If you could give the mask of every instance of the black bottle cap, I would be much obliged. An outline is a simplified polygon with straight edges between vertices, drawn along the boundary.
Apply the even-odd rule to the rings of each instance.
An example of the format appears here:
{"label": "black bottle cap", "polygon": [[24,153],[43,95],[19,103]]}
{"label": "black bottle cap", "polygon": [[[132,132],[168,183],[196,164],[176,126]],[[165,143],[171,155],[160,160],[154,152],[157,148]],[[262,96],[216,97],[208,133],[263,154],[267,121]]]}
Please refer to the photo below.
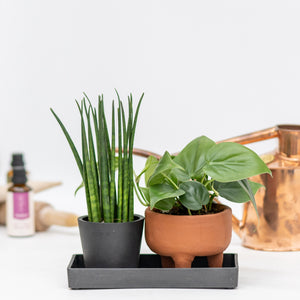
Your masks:
{"label": "black bottle cap", "polygon": [[13,168],[13,175],[12,180],[13,184],[25,184],[27,181],[26,172],[24,168],[25,167],[19,166]]}
{"label": "black bottle cap", "polygon": [[13,167],[20,166],[24,166],[23,155],[22,153],[15,153],[12,155],[12,159],[11,166]]}

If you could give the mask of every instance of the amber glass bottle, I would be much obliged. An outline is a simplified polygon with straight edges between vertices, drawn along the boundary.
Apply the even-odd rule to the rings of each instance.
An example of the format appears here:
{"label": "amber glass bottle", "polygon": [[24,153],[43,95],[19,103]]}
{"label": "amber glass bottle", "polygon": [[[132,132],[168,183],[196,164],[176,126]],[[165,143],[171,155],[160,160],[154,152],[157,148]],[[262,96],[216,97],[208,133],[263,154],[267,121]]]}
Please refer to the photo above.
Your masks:
{"label": "amber glass bottle", "polygon": [[23,154],[21,153],[13,153],[12,157],[11,166],[12,168],[8,171],[7,176],[7,183],[11,183],[12,182],[13,172],[13,168],[24,167]]}

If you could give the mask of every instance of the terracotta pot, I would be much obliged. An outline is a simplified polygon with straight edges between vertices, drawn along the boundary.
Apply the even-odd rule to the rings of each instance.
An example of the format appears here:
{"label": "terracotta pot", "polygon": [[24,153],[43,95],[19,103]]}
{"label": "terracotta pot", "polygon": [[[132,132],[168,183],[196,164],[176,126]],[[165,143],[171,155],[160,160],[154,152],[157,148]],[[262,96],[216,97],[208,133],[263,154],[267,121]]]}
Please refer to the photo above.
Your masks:
{"label": "terracotta pot", "polygon": [[148,207],[145,212],[145,235],[146,241],[150,249],[161,256],[162,263],[162,267],[190,268],[195,256],[207,256],[208,264],[211,267],[222,267],[223,259],[223,252],[228,246],[231,240],[232,226],[232,213],[230,208],[224,205],[216,204],[222,210],[218,213],[206,215],[196,215],[192,216],[180,215],[171,215],[159,213],[151,210]]}

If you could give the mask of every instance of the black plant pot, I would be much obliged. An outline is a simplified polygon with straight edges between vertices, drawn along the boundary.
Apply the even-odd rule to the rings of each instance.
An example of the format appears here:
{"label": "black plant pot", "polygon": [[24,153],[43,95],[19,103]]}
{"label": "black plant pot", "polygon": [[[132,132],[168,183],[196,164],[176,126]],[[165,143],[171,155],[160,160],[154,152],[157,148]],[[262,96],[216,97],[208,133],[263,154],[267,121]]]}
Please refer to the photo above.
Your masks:
{"label": "black plant pot", "polygon": [[82,216],[78,218],[78,222],[85,266],[85,267],[116,268],[137,268],[139,264],[139,258],[142,233],[143,229],[144,217],[139,215],[134,215],[134,221],[123,223],[97,223],[88,221],[88,216]]}

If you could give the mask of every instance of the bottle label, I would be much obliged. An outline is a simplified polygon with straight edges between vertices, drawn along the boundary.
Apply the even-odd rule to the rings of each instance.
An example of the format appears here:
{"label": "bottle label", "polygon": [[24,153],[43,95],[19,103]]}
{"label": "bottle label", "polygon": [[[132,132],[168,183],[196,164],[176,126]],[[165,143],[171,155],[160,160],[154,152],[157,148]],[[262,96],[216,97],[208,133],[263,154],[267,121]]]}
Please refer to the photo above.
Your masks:
{"label": "bottle label", "polygon": [[20,220],[24,219],[29,218],[29,193],[27,192],[23,192],[25,193],[13,193],[13,214],[15,219],[20,219]]}
{"label": "bottle label", "polygon": [[10,192],[10,190],[7,194],[6,205],[6,217],[7,231],[8,235],[17,237],[34,235],[35,229],[34,203],[32,197],[32,192]]}

